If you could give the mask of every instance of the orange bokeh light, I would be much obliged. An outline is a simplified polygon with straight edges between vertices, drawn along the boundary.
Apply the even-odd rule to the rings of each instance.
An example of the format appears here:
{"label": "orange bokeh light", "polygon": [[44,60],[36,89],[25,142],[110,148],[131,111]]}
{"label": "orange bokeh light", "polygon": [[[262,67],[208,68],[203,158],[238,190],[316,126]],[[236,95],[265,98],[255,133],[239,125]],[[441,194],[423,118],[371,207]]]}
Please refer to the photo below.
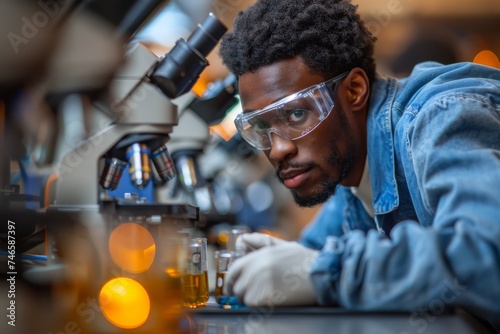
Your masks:
{"label": "orange bokeh light", "polygon": [[105,284],[102,288],[99,295],[99,303],[102,311],[106,319],[114,325],[120,328],[129,329],[136,328],[144,324],[148,318],[150,310],[150,301],[148,293],[141,284],[130,278],[121,277],[112,279]]}
{"label": "orange bokeh light", "polygon": [[111,257],[116,265],[127,272],[136,273],[140,273],[149,269],[152,264],[155,257],[156,247],[154,239],[147,229],[140,225],[135,223],[125,223],[120,225],[112,231],[109,240],[109,249]]}
{"label": "orange bokeh light", "polygon": [[500,69],[500,62],[498,58],[492,51],[488,50],[483,50],[476,55],[473,61],[475,63],[476,63],[488,66],[495,68]]}

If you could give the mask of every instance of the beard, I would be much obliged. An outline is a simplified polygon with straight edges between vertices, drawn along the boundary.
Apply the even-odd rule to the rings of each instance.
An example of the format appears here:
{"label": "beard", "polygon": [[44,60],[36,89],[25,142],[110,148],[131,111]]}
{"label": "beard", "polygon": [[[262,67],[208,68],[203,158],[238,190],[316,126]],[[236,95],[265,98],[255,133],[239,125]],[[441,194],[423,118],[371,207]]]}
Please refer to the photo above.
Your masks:
{"label": "beard", "polygon": [[332,179],[328,179],[323,182],[322,186],[322,190],[311,195],[307,197],[300,197],[295,191],[291,191],[292,196],[296,204],[300,207],[313,207],[322,203],[326,202],[331,196],[335,194],[339,182]]}
{"label": "beard", "polygon": [[330,145],[330,153],[327,159],[328,163],[334,168],[341,171],[338,178],[333,178],[329,177],[324,179],[321,184],[321,189],[313,194],[306,197],[302,197],[292,190],[291,193],[296,204],[301,207],[313,207],[327,201],[330,197],[334,195],[338,186],[348,175],[354,164],[354,156],[353,151],[349,149],[346,154],[342,155],[334,143],[333,141]]}

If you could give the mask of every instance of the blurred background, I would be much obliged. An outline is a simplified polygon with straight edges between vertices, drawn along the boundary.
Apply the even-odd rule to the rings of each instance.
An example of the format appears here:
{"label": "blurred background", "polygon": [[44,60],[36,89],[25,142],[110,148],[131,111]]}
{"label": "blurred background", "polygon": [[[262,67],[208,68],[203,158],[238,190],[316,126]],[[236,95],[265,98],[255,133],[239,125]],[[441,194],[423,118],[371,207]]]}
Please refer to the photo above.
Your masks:
{"label": "blurred background", "polygon": [[[23,1],[26,8],[18,7],[15,11],[3,10],[5,38],[2,43],[2,79],[6,82],[12,78],[28,85],[31,96],[45,95],[43,101],[37,98],[21,99],[17,107],[24,112],[18,114],[15,124],[23,137],[22,146],[13,149],[15,158],[9,163],[11,184],[19,183],[21,192],[38,196],[43,189],[40,207],[54,203],[54,190],[46,185],[47,177],[66,152],[102,127],[102,118],[98,113],[83,111],[90,98],[75,98],[69,94],[53,94],[62,91],[57,86],[68,86],[74,91],[82,87],[70,87],[79,81],[86,90],[97,77],[102,83],[123,65],[121,55],[115,44],[102,40],[97,43],[102,52],[89,52],[88,59],[81,55],[80,64],[95,64],[86,74],[69,72],[67,79],[61,74],[68,68],[75,70],[77,61],[60,61],[61,55],[51,53],[63,29],[57,29],[64,24],[64,11],[72,11],[72,5],[83,1]],[[500,55],[500,4],[499,0],[372,0],[368,1],[356,0],[359,11],[368,28],[378,38],[375,53],[379,73],[397,76],[406,76],[417,62],[433,60],[445,63],[473,60],[480,51],[487,50]],[[204,187],[208,183],[216,204],[199,203],[201,197],[192,191],[189,197],[199,197],[190,200],[203,211],[201,226],[208,228],[213,225],[216,230],[232,225],[247,225],[253,230],[266,230],[287,239],[296,239],[303,228],[312,218],[319,208],[303,209],[297,207],[286,189],[276,182],[271,168],[261,153],[252,150],[236,136],[231,117],[238,111],[238,105],[232,105],[233,113],[224,120],[209,121],[210,132],[197,147],[196,164],[198,183]],[[179,38],[186,38],[211,11],[230,31],[236,15],[255,1],[249,0],[174,0],[165,1],[127,36],[128,47],[140,42],[158,55],[162,55],[172,48]],[[221,62],[216,46],[206,57],[209,64],[202,72],[192,90],[200,96],[214,83],[226,80],[227,87],[230,74]],[[125,193],[139,193],[141,198],[167,200],[178,197],[178,183],[175,179],[162,190],[156,192],[151,186],[137,190],[123,179],[111,195],[123,197]],[[52,57],[52,65],[43,66],[43,59]],[[44,70],[49,78],[39,84],[36,77],[44,77]],[[12,89],[13,85],[3,85],[4,93]],[[56,88],[47,89],[52,83]]]}
{"label": "blurred background", "polygon": [[[232,25],[236,15],[255,1],[244,0],[1,0],[0,5],[0,175],[0,251],[3,276],[16,269],[20,318],[29,319],[35,313],[40,320],[32,323],[25,322],[18,332],[48,332],[65,326],[74,333],[73,320],[87,332],[97,332],[100,327],[115,333],[102,316],[96,300],[103,282],[120,275],[135,278],[151,291],[151,303],[177,305],[162,298],[178,294],[178,286],[159,283],[157,279],[166,275],[173,281],[179,280],[165,263],[179,261],[179,257],[165,259],[154,255],[173,236],[207,237],[210,251],[228,246],[233,226],[243,226],[245,231],[261,231],[289,240],[295,240],[321,207],[303,209],[296,206],[288,190],[277,182],[272,168],[262,153],[249,147],[236,133],[232,119],[241,111],[234,79],[222,63],[217,52],[220,38]],[[500,56],[500,0],[355,0],[368,29],[377,37],[375,56],[379,73],[401,77],[407,75],[418,62],[432,60],[444,63],[472,61],[485,50]],[[152,265],[151,269],[121,267],[119,259]],[[154,313],[138,332],[156,332]],[[124,226],[133,228],[120,235],[125,239],[116,241],[113,232]],[[129,319],[118,311],[120,328]],[[2,297],[1,303],[4,311],[9,301]],[[184,324],[174,314],[176,324]],[[213,252],[206,258],[213,262]]]}

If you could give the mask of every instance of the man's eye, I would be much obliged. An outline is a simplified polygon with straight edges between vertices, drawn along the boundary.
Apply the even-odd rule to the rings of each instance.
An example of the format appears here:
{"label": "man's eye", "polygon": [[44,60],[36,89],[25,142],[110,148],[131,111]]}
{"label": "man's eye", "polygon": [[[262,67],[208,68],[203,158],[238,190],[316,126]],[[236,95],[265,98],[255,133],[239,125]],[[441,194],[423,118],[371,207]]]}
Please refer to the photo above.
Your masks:
{"label": "man's eye", "polygon": [[305,109],[295,109],[288,112],[288,116],[287,121],[290,123],[295,123],[304,121],[307,117],[307,110]]}

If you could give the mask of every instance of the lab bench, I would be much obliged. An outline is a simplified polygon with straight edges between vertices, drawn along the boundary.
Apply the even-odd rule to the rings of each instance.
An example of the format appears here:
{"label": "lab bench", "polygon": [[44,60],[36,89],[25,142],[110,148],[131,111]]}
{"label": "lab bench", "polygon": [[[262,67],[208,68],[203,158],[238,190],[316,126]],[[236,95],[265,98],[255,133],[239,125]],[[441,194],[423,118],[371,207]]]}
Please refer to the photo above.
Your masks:
{"label": "lab bench", "polygon": [[461,334],[484,333],[495,333],[490,327],[463,310],[424,309],[420,312],[380,312],[352,311],[337,307],[246,307],[234,309],[224,309],[211,298],[205,307],[195,309],[189,312],[189,320],[191,328],[195,328],[195,333],[204,334],[276,334],[295,333],[316,334],[323,333],[350,334],[373,333],[390,334],[437,334],[448,333]]}

